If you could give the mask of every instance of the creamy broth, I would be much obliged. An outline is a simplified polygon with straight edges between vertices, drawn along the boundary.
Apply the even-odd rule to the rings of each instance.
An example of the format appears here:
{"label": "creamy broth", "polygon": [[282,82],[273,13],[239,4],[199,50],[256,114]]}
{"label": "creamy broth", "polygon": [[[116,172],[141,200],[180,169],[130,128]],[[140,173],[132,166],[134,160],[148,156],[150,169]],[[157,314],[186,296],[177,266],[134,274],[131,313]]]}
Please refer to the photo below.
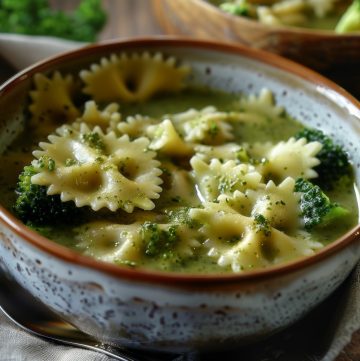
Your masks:
{"label": "creamy broth", "polygon": [[[165,114],[171,114],[183,112],[191,108],[201,109],[209,105],[215,106],[220,111],[228,112],[234,110],[234,105],[239,100],[239,95],[232,95],[204,89],[190,89],[175,95],[163,96],[141,104],[133,105],[125,105],[121,108],[124,119],[127,115],[142,114],[159,119]],[[164,221],[166,217],[166,211],[180,207],[198,207],[201,203],[195,188],[194,181],[189,177],[185,189],[177,189],[168,194],[164,189],[159,199],[155,200],[155,208],[150,211],[136,210],[130,214],[120,210],[113,212],[104,209],[98,212],[87,212],[81,223],[85,223],[97,220],[126,224],[130,224],[135,221]],[[24,166],[32,161],[31,151],[38,148],[38,143],[47,137],[36,129],[29,127],[1,157],[0,182],[1,191],[0,193],[1,201],[11,212],[15,199],[15,186],[19,174]],[[276,118],[269,118],[261,124],[240,121],[233,123],[235,136],[235,142],[250,144],[257,142],[277,142],[288,139],[302,128],[301,124],[288,116]],[[208,256],[208,248],[201,248],[194,250],[194,256],[181,258],[175,262],[169,262],[166,258],[148,257],[144,255],[136,262],[119,261],[114,263],[124,264],[133,267],[148,267],[157,269],[184,272],[231,272],[231,266],[220,266],[215,258]],[[356,224],[358,215],[357,206],[353,183],[353,178],[346,181],[340,182],[335,189],[327,193],[332,200],[338,202],[350,211],[350,216],[326,228],[314,231],[311,235],[315,241],[320,242],[324,245],[336,239],[348,229]],[[72,228],[62,224],[61,228],[48,226],[37,228],[40,232],[49,238],[76,251],[89,253],[89,246],[81,244],[76,238],[78,225]],[[102,242],[91,250],[90,254],[96,257],[96,253],[103,254],[115,248],[114,241]],[[166,165],[171,159],[174,163],[173,167],[183,166],[184,162],[188,163],[189,159],[172,159],[162,156],[162,162]],[[189,165],[185,165],[185,169],[190,172]],[[167,175],[163,175],[164,184],[166,180]]]}

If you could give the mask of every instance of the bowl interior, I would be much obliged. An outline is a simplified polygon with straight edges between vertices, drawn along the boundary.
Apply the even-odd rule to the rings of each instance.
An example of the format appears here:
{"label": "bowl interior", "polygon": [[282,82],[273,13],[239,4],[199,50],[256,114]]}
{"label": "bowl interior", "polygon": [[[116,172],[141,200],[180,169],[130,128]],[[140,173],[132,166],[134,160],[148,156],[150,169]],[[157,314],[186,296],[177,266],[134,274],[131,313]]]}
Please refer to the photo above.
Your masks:
{"label": "bowl interior", "polygon": [[[150,51],[175,56],[181,63],[191,65],[192,73],[189,83],[196,85],[201,85],[234,93],[259,93],[262,88],[268,88],[274,93],[277,104],[285,107],[289,114],[308,126],[322,129],[346,149],[349,154],[354,166],[356,182],[360,184],[360,154],[358,147],[360,136],[360,111],[358,102],[336,85],[308,69],[274,55],[245,48],[203,41],[181,40],[140,40],[111,43],[90,47],[55,57],[32,67],[17,75],[3,86],[0,91],[0,143],[3,150],[21,130],[28,101],[28,93],[32,85],[32,75],[38,72],[50,72],[58,70],[65,74],[69,72],[78,72],[104,56],[124,51],[135,52]],[[320,252],[325,253],[327,248],[334,247],[330,245]]]}

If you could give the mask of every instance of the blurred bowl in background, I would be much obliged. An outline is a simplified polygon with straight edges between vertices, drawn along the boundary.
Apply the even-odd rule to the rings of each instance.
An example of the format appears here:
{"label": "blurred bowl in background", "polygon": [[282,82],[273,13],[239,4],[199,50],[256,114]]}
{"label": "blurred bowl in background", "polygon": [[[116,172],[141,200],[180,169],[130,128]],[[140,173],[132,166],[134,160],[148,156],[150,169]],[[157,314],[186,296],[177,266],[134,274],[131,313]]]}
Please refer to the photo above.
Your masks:
{"label": "blurred bowl in background", "polygon": [[171,0],[153,0],[154,11],[161,25],[167,33],[175,35],[191,36],[216,40],[235,42],[276,53],[300,62],[322,72],[346,66],[347,72],[360,74],[358,70],[360,59],[360,33],[337,34],[333,31],[285,26],[275,26],[265,25],[255,20],[239,16],[228,14],[209,2],[204,0],[175,1]]}

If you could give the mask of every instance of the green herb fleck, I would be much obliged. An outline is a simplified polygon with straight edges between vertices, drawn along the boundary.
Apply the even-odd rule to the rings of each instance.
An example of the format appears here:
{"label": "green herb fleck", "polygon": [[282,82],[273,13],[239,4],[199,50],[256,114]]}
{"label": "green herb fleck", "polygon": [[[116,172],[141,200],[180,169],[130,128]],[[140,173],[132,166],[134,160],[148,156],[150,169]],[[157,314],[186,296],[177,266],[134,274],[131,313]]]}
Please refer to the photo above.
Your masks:
{"label": "green herb fleck", "polygon": [[104,151],[105,149],[105,145],[99,134],[96,132],[89,132],[91,133],[83,134],[82,137],[82,141],[90,147],[100,151]]}
{"label": "green herb fleck", "polygon": [[254,228],[256,232],[257,233],[261,232],[263,233],[265,237],[269,237],[271,234],[271,227],[269,221],[261,214],[256,214],[254,217]]}
{"label": "green herb fleck", "polygon": [[42,156],[41,159],[40,157],[37,163],[37,166],[42,169],[46,169],[50,171],[54,171],[56,167],[56,164],[54,160],[50,157],[46,156]]}

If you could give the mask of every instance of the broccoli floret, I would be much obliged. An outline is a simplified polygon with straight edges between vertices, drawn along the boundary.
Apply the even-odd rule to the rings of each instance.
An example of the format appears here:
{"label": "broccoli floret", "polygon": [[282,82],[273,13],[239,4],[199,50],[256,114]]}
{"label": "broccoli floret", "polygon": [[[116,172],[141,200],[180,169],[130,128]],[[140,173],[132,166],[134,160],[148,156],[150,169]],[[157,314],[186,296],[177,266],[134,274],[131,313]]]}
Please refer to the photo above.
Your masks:
{"label": "broccoli floret", "polygon": [[100,0],[83,0],[78,7],[72,13],[68,13],[51,9],[49,5],[49,0],[0,0],[0,32],[8,32],[35,35],[43,35],[54,36],[81,41],[92,41],[96,40],[96,35],[102,28],[106,21],[106,15],[102,8]]}
{"label": "broccoli floret", "polygon": [[177,226],[175,225],[170,226],[167,230],[161,229],[158,224],[150,222],[145,222],[141,228],[141,238],[145,245],[145,253],[147,256],[156,258],[157,257],[170,260],[173,259],[177,259],[176,251],[174,253],[174,249],[179,240],[177,232]]}
{"label": "broccoli floret", "polygon": [[320,187],[306,180],[300,178],[296,180],[294,192],[301,192],[300,204],[301,216],[303,219],[305,229],[310,230],[316,227],[324,227],[336,220],[349,214],[349,211],[336,203],[331,202],[329,198],[324,194]]}
{"label": "broccoli floret", "polygon": [[228,13],[239,16],[247,16],[249,12],[248,6],[245,0],[242,1],[236,4],[234,3],[229,3],[227,2],[220,4],[219,8]]}
{"label": "broccoli floret", "polygon": [[314,179],[313,182],[318,185],[324,190],[328,190],[332,189],[336,181],[337,181],[343,176],[350,176],[352,172],[350,163],[347,154],[341,146],[335,144],[331,138],[325,135],[321,130],[306,128],[295,135],[296,139],[306,138],[308,142],[316,141],[320,142],[323,146],[319,153],[315,156],[320,160],[320,164],[313,169],[318,173],[318,178]]}
{"label": "broccoli floret", "polygon": [[59,195],[47,195],[47,186],[42,186],[31,183],[31,177],[37,173],[37,171],[33,165],[25,166],[23,171],[19,176],[16,192],[17,194],[17,199],[14,206],[14,210],[17,216],[26,224],[33,226],[40,226],[60,224],[71,224],[80,218],[80,212],[83,212],[72,201],[62,202]]}
{"label": "broccoli floret", "polygon": [[347,9],[340,19],[335,28],[335,32],[340,33],[345,33],[357,31],[360,31],[360,0],[354,0],[353,2]]}

